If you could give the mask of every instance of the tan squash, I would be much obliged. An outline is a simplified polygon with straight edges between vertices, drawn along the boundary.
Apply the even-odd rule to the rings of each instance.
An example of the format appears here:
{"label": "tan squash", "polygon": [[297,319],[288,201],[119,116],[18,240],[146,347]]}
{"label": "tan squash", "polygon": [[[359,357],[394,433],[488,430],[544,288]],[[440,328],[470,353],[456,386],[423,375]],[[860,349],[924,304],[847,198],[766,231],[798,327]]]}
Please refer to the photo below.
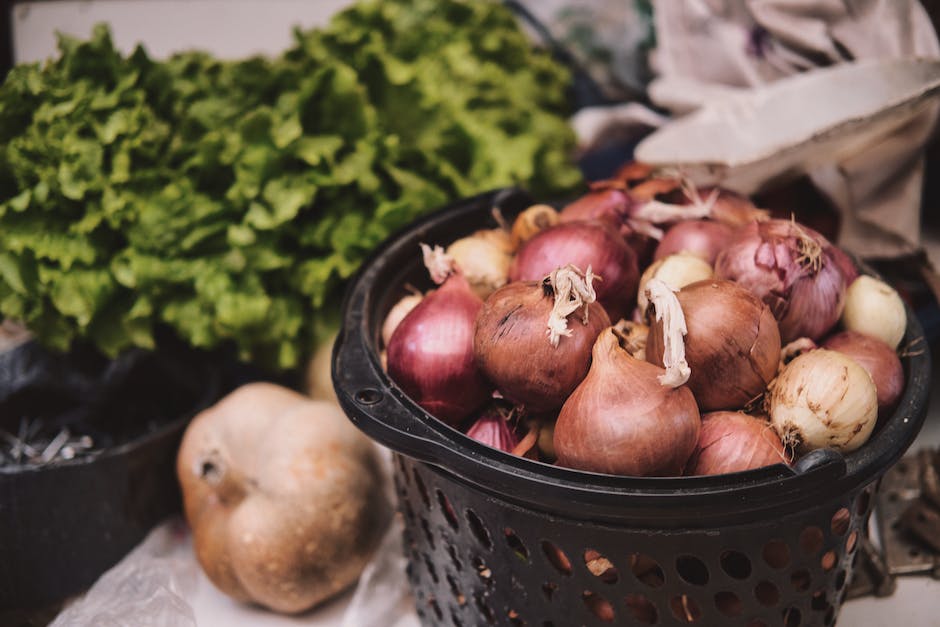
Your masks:
{"label": "tan squash", "polygon": [[182,489],[186,517],[192,529],[196,557],[211,581],[223,592],[241,601],[252,602],[286,614],[304,611],[343,590],[356,580],[378,543],[390,515],[375,447],[350,423],[336,404],[312,400],[288,389],[265,383],[253,383],[239,388],[194,419],[186,431],[177,460],[177,472]]}

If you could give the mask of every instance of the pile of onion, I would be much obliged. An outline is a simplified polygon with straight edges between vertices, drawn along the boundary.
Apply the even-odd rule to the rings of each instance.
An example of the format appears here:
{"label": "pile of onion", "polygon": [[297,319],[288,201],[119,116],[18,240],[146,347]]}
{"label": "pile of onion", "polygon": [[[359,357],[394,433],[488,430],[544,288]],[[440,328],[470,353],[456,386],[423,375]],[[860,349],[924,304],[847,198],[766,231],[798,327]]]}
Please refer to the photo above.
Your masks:
{"label": "pile of onion", "polygon": [[815,231],[791,220],[771,219],[744,197],[722,189],[698,189],[687,180],[634,163],[559,211],[547,204],[532,205],[508,224],[494,213],[500,228],[477,231],[450,244],[447,250],[425,248],[425,262],[438,289],[406,295],[390,309],[382,328],[383,359],[393,380],[426,411],[484,444],[512,454],[580,470],[634,476],[714,475],[740,472],[784,462],[821,447],[848,452],[862,446],[898,403],[904,387],[904,372],[896,350],[907,328],[906,308],[898,293],[885,283],[861,274],[850,257]]}

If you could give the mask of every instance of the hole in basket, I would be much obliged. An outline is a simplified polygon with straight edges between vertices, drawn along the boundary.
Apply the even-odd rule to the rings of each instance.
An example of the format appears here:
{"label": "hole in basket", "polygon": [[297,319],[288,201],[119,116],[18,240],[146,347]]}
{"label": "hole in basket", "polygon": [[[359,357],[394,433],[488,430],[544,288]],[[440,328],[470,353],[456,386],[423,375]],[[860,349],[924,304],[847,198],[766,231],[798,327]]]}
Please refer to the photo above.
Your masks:
{"label": "hole in basket", "polygon": [[431,505],[428,491],[420,475],[417,470],[417,468],[413,468],[413,474],[415,482],[422,500],[426,508],[430,508]]}
{"label": "hole in basket", "polygon": [[423,560],[430,575],[432,579],[435,584],[439,583],[439,578],[434,565],[430,557],[426,554],[422,554]]}
{"label": "hole in basket", "polygon": [[747,627],[768,627],[768,625],[763,621],[758,619],[754,619],[754,620],[749,621],[746,626]]}
{"label": "hole in basket", "polygon": [[847,577],[845,570],[840,569],[837,573],[835,583],[837,591],[842,589],[845,586]]}
{"label": "hole in basket", "polygon": [[590,572],[604,582],[609,584],[613,584],[617,582],[619,578],[618,572],[609,559],[602,555],[597,551],[593,549],[587,549],[584,554],[585,565]]}
{"label": "hole in basket", "polygon": [[646,624],[655,624],[658,619],[658,613],[654,604],[645,596],[641,594],[628,594],[626,597],[626,604],[630,610],[634,618],[641,623]]}
{"label": "hole in basket", "polygon": [[380,391],[370,388],[365,388],[356,392],[355,399],[361,405],[369,406],[377,404],[382,398],[382,394]]}
{"label": "hole in basket", "polygon": [[790,607],[792,608],[786,608],[782,613],[785,627],[799,627],[802,621],[802,616],[800,611],[796,608]]}
{"label": "hole in basket", "polygon": [[558,547],[553,543],[544,539],[541,544],[543,552],[551,565],[561,574],[567,576],[571,575],[572,571],[571,563],[566,554]]}
{"label": "hole in basket", "polygon": [[462,593],[460,589],[459,585],[455,577],[448,573],[446,576],[450,589],[455,599],[460,606],[464,606],[466,603],[466,597]]}
{"label": "hole in basket", "polygon": [[477,607],[487,622],[491,624],[495,623],[496,616],[493,610],[486,602],[482,594],[477,594],[474,598]]}
{"label": "hole in basket", "polygon": [[676,563],[676,568],[679,575],[683,580],[691,584],[696,585],[703,586],[707,584],[709,579],[709,573],[705,564],[699,558],[689,555],[682,555],[677,558]]}
{"label": "hole in basket", "polygon": [[427,604],[433,611],[439,622],[443,620],[443,613],[439,605],[434,597],[429,597]]}
{"label": "hole in basket", "polygon": [[480,579],[488,586],[493,586],[492,572],[481,558],[477,557],[473,557],[473,564]]}
{"label": "hole in basket", "polygon": [[558,585],[551,582],[547,582],[542,585],[542,590],[544,595],[550,603],[553,599],[555,594],[558,590]]}
{"label": "hole in basket", "polygon": [[811,609],[815,611],[824,611],[830,606],[826,597],[826,589],[820,589],[813,593],[811,604]]}
{"label": "hole in basket", "polygon": [[811,584],[811,576],[808,570],[802,569],[791,574],[791,583],[797,591],[804,591],[808,590]]}
{"label": "hole in basket", "polygon": [[458,531],[458,521],[457,516],[450,502],[444,494],[440,490],[436,490],[436,494],[446,519],[451,528]]}
{"label": "hole in basket", "polygon": [[831,520],[831,530],[833,535],[838,536],[844,535],[848,530],[851,520],[851,515],[848,509],[844,507],[842,507],[834,514]]}
{"label": "hole in basket", "polygon": [[658,563],[652,558],[643,554],[635,553],[629,556],[630,567],[635,577],[648,586],[655,588],[659,588],[664,584],[665,580],[664,572]]}
{"label": "hole in basket", "polygon": [[720,556],[720,563],[723,570],[730,576],[736,579],[747,579],[751,573],[751,564],[749,558],[742,553],[731,550],[726,550]]}
{"label": "hole in basket", "polygon": [[431,548],[434,549],[435,547],[435,542],[428,522],[426,518],[422,517],[420,519],[421,525],[427,540]]}
{"label": "hole in basket", "polygon": [[447,547],[448,553],[453,564],[457,571],[462,571],[462,564],[457,555],[456,549],[454,545],[450,544]]}
{"label": "hole in basket", "polygon": [[415,518],[415,514],[410,502],[410,501],[406,500],[402,500],[403,504],[404,513],[406,517],[409,521],[414,522]]}
{"label": "hole in basket", "polygon": [[835,620],[835,607],[830,606],[826,612],[824,619],[826,625],[829,626],[834,624]]}
{"label": "hole in basket", "polygon": [[670,605],[673,614],[680,622],[691,623],[696,622],[701,618],[702,614],[701,610],[695,601],[687,595],[680,595],[672,598]]}
{"label": "hole in basket", "polygon": [[843,605],[848,591],[848,589],[843,589],[839,595],[838,598],[838,605]]}
{"label": "hole in basket", "polygon": [[511,626],[512,625],[515,627],[525,627],[526,623],[519,615],[515,610],[509,609],[507,613]]}
{"label": "hole in basket", "polygon": [[716,608],[725,616],[734,617],[739,616],[743,610],[743,604],[739,597],[734,593],[730,591],[721,591],[716,594],[714,598]]}
{"label": "hole in basket", "polygon": [[455,627],[463,627],[463,624],[455,610],[451,608],[451,614],[450,614],[452,622]]}
{"label": "hole in basket", "polygon": [[804,554],[811,555],[818,553],[822,549],[823,543],[823,532],[819,527],[811,526],[803,529],[799,538],[799,542],[801,549]]}
{"label": "hole in basket", "polygon": [[613,622],[615,618],[614,608],[610,602],[601,596],[591,591],[583,591],[582,598],[585,605],[596,617],[605,622]]}
{"label": "hole in basket", "polygon": [[468,522],[471,531],[475,538],[487,549],[492,549],[492,541],[489,532],[477,514],[472,509],[467,509],[465,512],[465,516]]}
{"label": "hole in basket", "polygon": [[850,554],[857,548],[858,531],[854,530],[848,535],[846,540],[845,547],[846,553]]}
{"label": "hole in basket", "polygon": [[773,607],[779,602],[780,598],[779,590],[773,583],[766,581],[762,581],[755,587],[754,592],[755,596],[759,603],[767,607]]}
{"label": "hole in basket", "polygon": [[782,569],[788,566],[790,562],[790,551],[788,546],[784,541],[774,539],[767,542],[764,546],[762,553],[763,559],[771,568],[778,569]]}
{"label": "hole in basket", "polygon": [[828,572],[833,569],[836,564],[837,559],[835,551],[831,550],[823,555],[820,562],[823,570]]}
{"label": "hole in basket", "polygon": [[516,556],[523,562],[527,562],[529,557],[529,552],[521,540],[513,529],[508,527],[504,529],[506,543]]}
{"label": "hole in basket", "polygon": [[863,490],[859,495],[856,504],[856,512],[858,516],[864,516],[868,510],[870,503],[870,490]]}
{"label": "hole in basket", "polygon": [[551,621],[543,621],[542,626],[543,627],[555,627],[554,623]]}
{"label": "hole in basket", "polygon": [[400,471],[405,483],[410,483],[410,478],[406,464],[403,456],[398,454],[395,455]]}

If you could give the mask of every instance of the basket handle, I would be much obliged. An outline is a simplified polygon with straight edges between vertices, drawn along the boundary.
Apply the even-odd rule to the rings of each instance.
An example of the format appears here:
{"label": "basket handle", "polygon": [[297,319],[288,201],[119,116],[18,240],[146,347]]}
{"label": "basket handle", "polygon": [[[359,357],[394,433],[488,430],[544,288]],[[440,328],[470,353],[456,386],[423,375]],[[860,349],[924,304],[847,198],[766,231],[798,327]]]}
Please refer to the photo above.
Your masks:
{"label": "basket handle", "polygon": [[840,452],[832,449],[818,449],[810,452],[790,467],[793,474],[800,476],[811,476],[813,481],[828,481],[842,479],[847,473],[847,464],[845,458]]}

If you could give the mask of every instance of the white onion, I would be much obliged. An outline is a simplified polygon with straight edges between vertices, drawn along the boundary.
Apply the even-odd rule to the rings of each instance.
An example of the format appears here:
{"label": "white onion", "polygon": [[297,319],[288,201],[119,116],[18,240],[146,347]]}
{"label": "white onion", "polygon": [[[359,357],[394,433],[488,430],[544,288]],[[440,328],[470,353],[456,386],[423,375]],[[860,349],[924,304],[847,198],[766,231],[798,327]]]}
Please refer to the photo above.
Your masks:
{"label": "white onion", "polygon": [[825,349],[818,349],[800,355],[788,364],[770,386],[769,414],[772,425],[784,442],[801,453],[820,448],[830,448],[847,452],[855,450],[867,441],[876,423],[878,406],[876,387],[867,371],[852,359],[840,353]]}
{"label": "white onion", "polygon": [[645,312],[649,303],[646,293],[647,284],[651,279],[656,278],[662,281],[668,286],[676,290],[700,280],[713,278],[713,268],[696,254],[685,252],[681,252],[663,257],[650,265],[641,277],[638,293],[638,305],[641,312]]}
{"label": "white onion", "polygon": [[846,303],[841,319],[845,329],[853,331],[882,340],[892,348],[897,348],[905,332],[907,319],[904,304],[897,292],[884,282],[867,275],[860,275],[849,287],[846,294]]}

